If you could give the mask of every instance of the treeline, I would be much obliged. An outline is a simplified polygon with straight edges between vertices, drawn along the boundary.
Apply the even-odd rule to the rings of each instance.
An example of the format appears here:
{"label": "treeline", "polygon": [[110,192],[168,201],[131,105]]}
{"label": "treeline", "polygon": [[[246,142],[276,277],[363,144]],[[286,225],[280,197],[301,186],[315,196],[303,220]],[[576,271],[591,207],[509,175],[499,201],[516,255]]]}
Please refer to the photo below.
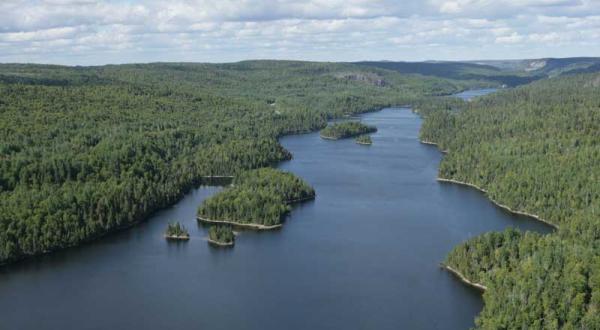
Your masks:
{"label": "treeline", "polygon": [[547,329],[600,329],[600,183],[600,92],[600,77],[597,73],[545,80],[511,90],[502,91],[470,102],[465,102],[458,108],[441,108],[428,114],[422,127],[421,139],[437,143],[441,149],[449,152],[440,165],[440,177],[474,184],[486,190],[489,197],[511,209],[530,213],[559,226],[557,232],[547,235],[523,234],[510,230],[503,233],[491,233],[473,239],[456,248],[448,257],[446,262],[472,280],[483,284],[489,288],[484,295],[485,306],[476,323],[482,329],[542,328]]}
{"label": "treeline", "polygon": [[376,132],[377,128],[373,126],[368,125],[354,121],[349,122],[345,122],[337,123],[332,124],[321,130],[320,134],[322,138],[331,139],[341,139],[348,138],[370,133]]}
{"label": "treeline", "polygon": [[233,223],[272,226],[280,225],[286,215],[291,209],[290,203],[314,198],[315,192],[306,182],[292,174],[269,168],[264,168],[241,173],[235,180],[233,186],[205,200],[198,210],[198,216],[200,220],[211,221],[224,221]]}

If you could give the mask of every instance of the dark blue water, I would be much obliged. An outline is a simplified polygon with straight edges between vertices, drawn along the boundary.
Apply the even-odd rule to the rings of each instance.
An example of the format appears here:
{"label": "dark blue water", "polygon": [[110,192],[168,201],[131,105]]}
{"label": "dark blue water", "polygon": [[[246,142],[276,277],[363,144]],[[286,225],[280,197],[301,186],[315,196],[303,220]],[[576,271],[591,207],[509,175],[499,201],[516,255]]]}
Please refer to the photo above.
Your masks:
{"label": "dark blue water", "polygon": [[[283,138],[281,143],[294,154],[294,160],[280,164],[281,168],[298,174],[314,186],[318,195],[316,200],[297,207],[281,230],[269,232],[242,232],[233,249],[211,248],[204,239],[206,232],[194,219],[197,205],[221,188],[203,187],[192,192],[170,209],[160,212],[141,225],[81,247],[26,261],[0,269],[0,329],[466,329],[473,325],[473,320],[482,307],[481,293],[464,285],[437,266],[455,245],[475,235],[512,226],[527,230],[547,232],[549,228],[529,218],[511,215],[496,207],[477,191],[460,186],[435,182],[440,155],[436,148],[418,143],[417,136],[421,120],[407,109],[386,109],[362,117],[365,122],[379,127],[371,146],[356,145],[353,140],[329,141],[320,139],[317,133]],[[190,230],[191,240],[186,243],[168,243],[161,237],[167,222],[180,219]]]}

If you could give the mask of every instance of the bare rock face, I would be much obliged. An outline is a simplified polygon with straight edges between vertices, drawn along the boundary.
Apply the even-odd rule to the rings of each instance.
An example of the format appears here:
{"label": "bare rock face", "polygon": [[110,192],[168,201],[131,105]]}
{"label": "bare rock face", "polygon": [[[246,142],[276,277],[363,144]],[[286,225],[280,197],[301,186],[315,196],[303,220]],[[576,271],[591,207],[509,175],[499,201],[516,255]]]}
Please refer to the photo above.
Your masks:
{"label": "bare rock face", "polygon": [[380,76],[375,73],[351,72],[342,73],[336,74],[335,78],[364,82],[375,86],[382,87],[386,85],[385,80]]}

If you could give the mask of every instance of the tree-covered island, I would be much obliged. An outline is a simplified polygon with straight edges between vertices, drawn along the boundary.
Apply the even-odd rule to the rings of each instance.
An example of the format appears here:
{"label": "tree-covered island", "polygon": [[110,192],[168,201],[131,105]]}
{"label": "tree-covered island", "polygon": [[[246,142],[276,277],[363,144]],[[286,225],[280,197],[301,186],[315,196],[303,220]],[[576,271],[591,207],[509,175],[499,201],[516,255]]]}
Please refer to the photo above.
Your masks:
{"label": "tree-covered island", "polygon": [[370,136],[365,134],[366,135],[361,135],[356,138],[356,142],[357,144],[366,145],[370,145],[372,144],[372,140]]}
{"label": "tree-covered island", "polygon": [[169,223],[164,235],[166,239],[171,240],[189,240],[190,237],[188,232],[186,228],[178,222],[174,222],[176,223]]}
{"label": "tree-covered island", "polygon": [[233,246],[235,241],[235,235],[230,225],[214,225],[209,228],[208,237],[208,242],[215,245],[220,246]]}
{"label": "tree-covered island", "polygon": [[205,200],[198,210],[198,220],[205,223],[226,224],[263,230],[279,228],[284,218],[291,209],[291,204],[315,198],[314,189],[301,179],[290,173],[283,172],[272,168],[263,168],[244,172],[234,179],[233,186]]}
{"label": "tree-covered island", "polygon": [[320,133],[321,138],[335,140],[353,137],[370,133],[373,133],[377,131],[376,127],[364,124],[359,122],[352,121],[350,122],[345,122],[337,123],[330,125],[323,129]]}

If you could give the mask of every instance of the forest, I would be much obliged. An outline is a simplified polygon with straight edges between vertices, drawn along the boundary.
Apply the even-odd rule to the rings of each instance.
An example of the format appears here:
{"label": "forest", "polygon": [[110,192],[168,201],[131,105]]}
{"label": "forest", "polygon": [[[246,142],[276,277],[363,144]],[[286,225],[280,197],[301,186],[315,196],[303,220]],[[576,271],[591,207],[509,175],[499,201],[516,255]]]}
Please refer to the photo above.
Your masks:
{"label": "forest", "polygon": [[335,140],[353,137],[370,133],[373,133],[377,131],[376,127],[364,124],[359,122],[353,121],[346,122],[336,123],[329,125],[320,132],[320,136],[325,139],[331,139]]}
{"label": "forest", "polygon": [[178,222],[173,222],[175,223],[169,223],[165,232],[165,236],[167,239],[188,240],[190,236],[188,230],[182,225]]}
{"label": "forest", "polygon": [[235,240],[235,234],[234,234],[231,226],[227,225],[214,225],[209,228],[208,234],[209,242],[218,244],[219,245],[233,245]]}
{"label": "forest", "polygon": [[485,306],[475,323],[480,329],[510,329],[519,328],[552,329],[600,329],[600,92],[600,74],[579,74],[543,80],[525,86],[499,92],[468,102],[439,98],[435,104],[421,105],[419,109],[426,118],[421,130],[421,140],[437,144],[441,150],[448,151],[439,168],[439,177],[472,184],[484,190],[490,199],[513,210],[531,214],[559,227],[554,233],[546,235],[523,233],[510,229],[500,233],[488,233],[465,242],[454,249],[444,263],[457,270],[471,281],[488,287],[484,295]]}
{"label": "forest", "polygon": [[356,138],[356,143],[363,145],[370,145],[372,144],[372,140],[370,136],[365,134],[366,135],[361,135]]}
{"label": "forest", "polygon": [[[233,176],[245,170],[268,166],[292,156],[276,141],[282,135],[318,130],[325,127],[328,119],[398,104],[406,104],[421,98],[452,93],[479,84],[475,82],[433,78],[347,64],[317,63],[285,61],[248,61],[229,64],[166,63],[73,67],[42,65],[1,64],[0,72],[0,264],[82,243],[142,221],[152,213],[173,203],[208,176]],[[269,194],[257,198],[271,200]],[[366,76],[374,79],[357,79]]]}
{"label": "forest", "polygon": [[[448,152],[440,166],[439,177],[473,184],[486,190],[491,199],[511,209],[534,214],[560,228],[548,236],[510,231],[482,235],[457,246],[444,262],[488,288],[484,295],[485,307],[475,322],[478,328],[600,329],[600,165],[600,75],[580,74],[545,79],[468,102],[444,96],[473,87],[489,86],[490,81],[458,80],[412,74],[365,65],[284,61],[249,61],[229,64],[164,63],[76,67],[6,64],[0,66],[0,264],[77,245],[138,223],[156,211],[172,204],[208,176],[234,176],[234,186],[214,196],[205,208],[207,215],[268,224],[280,224],[295,199],[311,198],[311,190],[299,178],[287,176],[267,167],[293,156],[276,141],[283,135],[320,130],[329,120],[393,105],[411,104],[425,118],[420,138]],[[260,204],[263,214],[253,214]]]}
{"label": "forest", "polygon": [[260,225],[256,228],[269,228],[280,225],[291,208],[292,203],[313,199],[315,195],[314,189],[301,179],[292,174],[271,168],[262,168],[243,172],[235,178],[233,186],[205,200],[198,209],[198,219],[206,221],[225,221],[230,223],[242,225],[247,224]]}

